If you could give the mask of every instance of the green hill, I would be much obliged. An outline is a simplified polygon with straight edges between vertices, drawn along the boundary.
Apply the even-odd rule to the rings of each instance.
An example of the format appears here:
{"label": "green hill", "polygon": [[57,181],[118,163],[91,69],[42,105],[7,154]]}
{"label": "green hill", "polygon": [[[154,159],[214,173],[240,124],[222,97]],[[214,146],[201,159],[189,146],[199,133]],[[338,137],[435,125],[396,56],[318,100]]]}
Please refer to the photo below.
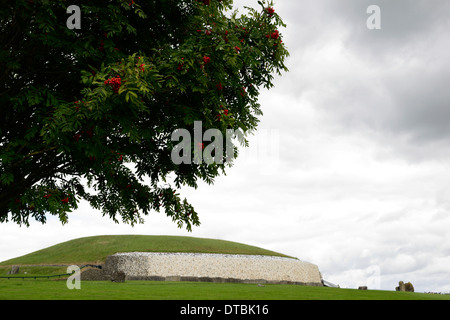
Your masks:
{"label": "green hill", "polygon": [[234,242],[221,240],[189,237],[171,236],[122,235],[106,235],[81,238],[68,241],[19,257],[8,260],[0,263],[0,267],[15,265],[23,265],[78,264],[100,264],[104,262],[107,256],[120,252],[175,252],[198,253],[244,254],[247,255],[263,255],[288,257],[282,254],[256,247]]}

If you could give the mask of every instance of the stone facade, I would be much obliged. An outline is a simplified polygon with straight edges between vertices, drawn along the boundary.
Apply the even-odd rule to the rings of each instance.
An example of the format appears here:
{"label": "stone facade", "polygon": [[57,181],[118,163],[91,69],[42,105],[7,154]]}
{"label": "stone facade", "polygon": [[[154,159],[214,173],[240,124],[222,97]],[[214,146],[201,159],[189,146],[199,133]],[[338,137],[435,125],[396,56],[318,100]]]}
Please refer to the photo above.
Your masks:
{"label": "stone facade", "polygon": [[89,268],[81,270],[81,280],[84,281],[95,281],[110,280],[111,278],[106,276],[103,271],[102,269],[92,268]]}
{"label": "stone facade", "polygon": [[413,292],[414,292],[414,288],[412,284],[410,282],[406,283],[405,283],[402,281],[400,281],[399,284],[399,286],[395,288],[396,290],[396,291]]}
{"label": "stone facade", "polygon": [[188,281],[223,282],[262,283],[277,283],[322,286],[322,280],[318,267],[313,264],[295,259],[289,258],[266,256],[242,255],[212,254],[178,253],[120,253],[107,257],[103,270],[104,277],[108,278],[116,272],[123,272],[128,280]]}

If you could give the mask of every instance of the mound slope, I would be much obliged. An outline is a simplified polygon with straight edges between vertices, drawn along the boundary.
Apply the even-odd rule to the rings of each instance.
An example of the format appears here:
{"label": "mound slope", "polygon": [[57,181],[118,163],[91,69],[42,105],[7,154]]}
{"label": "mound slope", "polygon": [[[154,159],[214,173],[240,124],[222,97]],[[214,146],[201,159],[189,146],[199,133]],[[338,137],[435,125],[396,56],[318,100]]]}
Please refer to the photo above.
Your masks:
{"label": "mound slope", "polygon": [[106,235],[102,236],[97,236],[80,238],[60,243],[50,247],[19,257],[5,261],[0,263],[0,266],[21,265],[32,265],[36,264],[41,265],[64,264],[103,264],[108,256],[112,255],[119,252],[157,252],[176,253],[180,252],[189,253],[209,253],[224,254],[247,255],[255,255],[289,257],[285,255],[261,248],[240,243],[222,240],[190,237],[171,236],[127,235]]}

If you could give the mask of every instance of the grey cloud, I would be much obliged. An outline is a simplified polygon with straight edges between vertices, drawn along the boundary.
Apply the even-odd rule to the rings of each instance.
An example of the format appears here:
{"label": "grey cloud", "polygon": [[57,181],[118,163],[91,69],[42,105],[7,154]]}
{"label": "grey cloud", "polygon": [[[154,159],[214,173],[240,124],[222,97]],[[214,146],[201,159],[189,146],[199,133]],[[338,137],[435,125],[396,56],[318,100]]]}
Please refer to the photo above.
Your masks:
{"label": "grey cloud", "polygon": [[[450,143],[450,127],[447,120],[450,116],[450,91],[447,87],[450,82],[450,62],[447,57],[450,49],[449,19],[450,5],[449,1],[409,1],[405,0],[389,1],[358,1],[354,0],[334,1],[324,1],[280,2],[279,8],[288,25],[286,32],[286,43],[292,54],[287,63],[292,72],[277,81],[281,92],[291,95],[292,99],[302,98],[310,102],[328,118],[328,123],[340,124],[342,131],[370,134],[389,149],[391,153],[412,161],[423,161],[437,156],[445,158],[449,155],[445,150]],[[381,7],[382,30],[370,30],[366,27],[367,7],[375,3]]]}

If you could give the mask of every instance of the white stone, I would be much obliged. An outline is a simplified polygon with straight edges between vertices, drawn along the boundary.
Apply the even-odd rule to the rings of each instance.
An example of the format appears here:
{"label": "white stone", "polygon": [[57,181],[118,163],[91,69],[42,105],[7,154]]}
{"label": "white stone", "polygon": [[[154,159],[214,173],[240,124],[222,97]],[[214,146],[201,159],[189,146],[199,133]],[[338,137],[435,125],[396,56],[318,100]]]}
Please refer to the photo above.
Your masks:
{"label": "white stone", "polygon": [[243,280],[263,280],[277,282],[285,281],[321,285],[321,276],[318,267],[314,264],[296,259],[271,256],[216,254],[178,253],[153,253],[133,252],[131,253],[118,253],[108,257],[105,264],[105,272],[110,274],[115,271],[123,271],[128,278],[163,277],[173,277],[177,276],[188,277],[229,278]]}

